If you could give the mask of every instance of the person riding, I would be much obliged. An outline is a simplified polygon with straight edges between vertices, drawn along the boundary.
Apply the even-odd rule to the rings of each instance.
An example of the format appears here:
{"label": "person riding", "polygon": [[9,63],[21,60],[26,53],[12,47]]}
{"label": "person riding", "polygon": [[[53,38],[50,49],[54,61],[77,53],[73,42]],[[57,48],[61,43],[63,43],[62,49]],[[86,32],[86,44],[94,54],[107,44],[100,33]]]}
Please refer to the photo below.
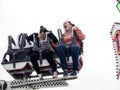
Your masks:
{"label": "person riding", "polygon": [[[65,46],[70,45],[69,50],[69,52],[72,57],[73,64],[72,67],[73,65],[73,70],[70,74],[70,76],[75,76],[77,75],[78,67],[78,60],[81,50],[81,43],[83,39],[84,41],[85,37],[85,36],[79,28],[69,21],[67,21],[63,23],[63,26],[65,30],[65,32],[66,33],[62,34],[63,44],[59,44],[57,47],[57,54],[60,59],[61,65],[62,68],[64,72],[63,73],[63,77],[69,76],[68,75],[68,66],[66,58],[67,56],[67,47]],[[75,39],[76,43],[74,44],[72,44],[72,36],[73,32],[75,32],[75,36],[77,37]]]}
{"label": "person riding", "polygon": [[[38,47],[43,46],[44,47],[45,46],[43,42],[41,41],[44,41],[46,37],[46,33],[48,33],[47,36],[49,39],[47,40],[50,40],[50,45],[51,45],[50,49],[45,49],[42,53],[42,57],[46,59],[47,59],[48,63],[49,63],[51,68],[52,68],[53,74],[53,78],[57,78],[57,74],[58,76],[57,71],[57,66],[53,58],[53,55],[56,50],[55,50],[57,46],[56,45],[58,41],[58,40],[54,34],[46,29],[44,26],[40,26],[40,30],[39,33],[34,33],[32,34],[27,38],[31,41],[35,41],[33,39],[33,35],[34,35],[37,42],[37,45]],[[40,70],[38,62],[37,62],[39,58],[39,54],[40,55],[38,51],[32,51],[32,53],[30,55],[30,59],[33,66],[38,76],[42,81],[43,77],[43,76]]]}

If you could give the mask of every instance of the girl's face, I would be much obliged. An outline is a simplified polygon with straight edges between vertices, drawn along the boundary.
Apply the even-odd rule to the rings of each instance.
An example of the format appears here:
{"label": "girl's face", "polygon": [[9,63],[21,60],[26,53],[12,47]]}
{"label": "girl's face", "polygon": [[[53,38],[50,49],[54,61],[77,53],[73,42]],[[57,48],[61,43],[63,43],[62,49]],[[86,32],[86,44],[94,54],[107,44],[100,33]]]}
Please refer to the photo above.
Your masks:
{"label": "girl's face", "polygon": [[42,40],[43,38],[43,41],[46,37],[46,33],[44,32],[38,33],[41,35],[39,35]]}
{"label": "girl's face", "polygon": [[65,22],[63,25],[64,28],[66,32],[67,32],[71,31],[72,27],[73,26],[68,23],[70,22]]}

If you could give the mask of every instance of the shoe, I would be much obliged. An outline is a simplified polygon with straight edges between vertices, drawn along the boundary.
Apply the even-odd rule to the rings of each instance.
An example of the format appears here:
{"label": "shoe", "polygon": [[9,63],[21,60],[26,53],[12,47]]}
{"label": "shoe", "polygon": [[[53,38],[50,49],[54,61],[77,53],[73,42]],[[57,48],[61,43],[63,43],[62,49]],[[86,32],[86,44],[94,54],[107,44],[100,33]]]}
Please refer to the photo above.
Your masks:
{"label": "shoe", "polygon": [[63,77],[67,77],[68,75],[68,71],[64,71],[63,73]]}
{"label": "shoe", "polygon": [[72,71],[70,74],[70,76],[76,76],[77,75],[77,71]]}

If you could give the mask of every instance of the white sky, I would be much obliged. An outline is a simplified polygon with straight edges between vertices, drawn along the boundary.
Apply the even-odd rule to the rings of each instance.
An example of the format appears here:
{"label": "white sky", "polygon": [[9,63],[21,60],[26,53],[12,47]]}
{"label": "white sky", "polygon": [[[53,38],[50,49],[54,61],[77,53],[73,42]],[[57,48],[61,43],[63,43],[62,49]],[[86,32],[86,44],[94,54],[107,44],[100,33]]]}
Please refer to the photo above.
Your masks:
{"label": "white sky", "polygon": [[[60,88],[54,88],[50,89],[50,88],[47,90],[54,90],[58,89],[59,90],[63,89],[70,90],[76,89],[77,90],[120,90],[120,80],[116,80],[116,67],[113,48],[110,33],[112,26],[115,22],[119,22],[120,13],[119,12],[116,7],[117,1],[115,0],[87,0],[89,1],[81,0],[0,0],[0,33],[1,39],[0,37],[1,42],[0,47],[0,61],[1,63],[4,54],[7,49],[8,42],[7,39],[7,35],[11,35],[16,38],[17,35],[21,33],[28,33],[28,35],[34,32],[38,32],[39,30],[39,26],[42,25],[51,30],[57,35],[57,29],[60,28],[63,30],[62,26],[64,21],[69,20],[77,25],[83,32],[86,36],[86,38],[84,42],[84,55],[83,57],[84,61],[84,65],[82,69],[78,75],[79,78],[75,80],[69,81],[68,80],[69,85],[68,87]],[[0,66],[0,81],[1,79],[8,80],[13,80],[13,78],[5,71],[1,65]]]}

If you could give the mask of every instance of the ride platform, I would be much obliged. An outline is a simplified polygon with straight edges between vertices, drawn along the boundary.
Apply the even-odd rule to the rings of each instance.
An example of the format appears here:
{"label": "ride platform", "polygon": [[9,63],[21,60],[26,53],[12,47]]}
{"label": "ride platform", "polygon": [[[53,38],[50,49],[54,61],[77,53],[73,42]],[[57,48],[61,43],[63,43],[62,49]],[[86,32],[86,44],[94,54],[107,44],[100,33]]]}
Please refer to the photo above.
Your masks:
{"label": "ride platform", "polygon": [[34,90],[42,88],[46,88],[59,87],[64,87],[68,86],[68,83],[65,81],[68,80],[77,79],[77,76],[67,76],[69,77],[65,77],[51,78],[47,78],[42,80],[38,79],[32,79],[24,80],[20,80],[6,81],[1,80],[0,83],[0,87],[1,85],[0,90]]}

